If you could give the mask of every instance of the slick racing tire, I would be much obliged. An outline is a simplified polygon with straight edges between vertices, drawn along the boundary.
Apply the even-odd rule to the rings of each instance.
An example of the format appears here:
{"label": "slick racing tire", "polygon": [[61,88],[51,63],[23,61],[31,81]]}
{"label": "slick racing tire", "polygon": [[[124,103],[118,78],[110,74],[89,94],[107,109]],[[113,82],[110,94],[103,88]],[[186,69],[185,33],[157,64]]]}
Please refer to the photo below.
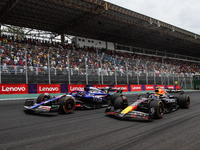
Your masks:
{"label": "slick racing tire", "polygon": [[66,96],[68,97],[62,97],[59,102],[60,108],[60,113],[65,114],[65,113],[69,113],[73,112],[74,108],[75,110],[76,103],[74,98],[72,97]]}
{"label": "slick racing tire", "polygon": [[163,117],[164,113],[164,106],[163,102],[158,100],[155,100],[150,103],[149,114],[150,118],[162,119],[161,118]]}
{"label": "slick racing tire", "polygon": [[177,100],[177,102],[180,108],[189,108],[190,106],[190,99],[189,95],[182,94],[181,96],[180,94]]}
{"label": "slick racing tire", "polygon": [[122,96],[119,96],[119,98],[118,96],[114,102],[114,108],[115,110],[120,109],[124,109],[128,106],[128,102],[126,98],[127,97],[123,98]]}
{"label": "slick racing tire", "polygon": [[40,94],[37,99],[36,102],[39,103],[40,103],[47,100],[52,98],[52,96],[50,94],[46,93],[44,94]]}
{"label": "slick racing tire", "polygon": [[122,93],[113,93],[115,94],[111,95],[111,104],[114,105],[115,100],[122,95],[120,94]]}

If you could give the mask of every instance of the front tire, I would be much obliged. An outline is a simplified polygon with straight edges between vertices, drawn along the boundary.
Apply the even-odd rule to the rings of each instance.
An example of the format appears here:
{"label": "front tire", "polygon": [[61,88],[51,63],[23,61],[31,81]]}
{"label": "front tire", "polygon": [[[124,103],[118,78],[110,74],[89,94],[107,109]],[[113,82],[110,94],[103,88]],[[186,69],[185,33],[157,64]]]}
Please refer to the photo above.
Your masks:
{"label": "front tire", "polygon": [[60,113],[64,114],[71,113],[72,113],[75,108],[76,104],[75,99],[72,97],[62,97],[59,102],[60,108]]}
{"label": "front tire", "polygon": [[120,109],[124,109],[128,106],[128,102],[126,98],[126,97],[119,96],[119,98],[118,96],[114,102],[114,108],[115,110]]}
{"label": "front tire", "polygon": [[189,95],[182,94],[181,96],[180,94],[177,100],[177,102],[181,109],[182,108],[189,108],[190,106],[190,99]]}
{"label": "front tire", "polygon": [[150,118],[162,119],[161,118],[163,117],[164,113],[164,105],[162,101],[159,101],[155,100],[151,102],[150,105],[149,110],[149,114]]}
{"label": "front tire", "polygon": [[46,93],[44,94],[40,94],[37,99],[36,102],[39,103],[40,103],[52,98],[52,96],[50,94]]}

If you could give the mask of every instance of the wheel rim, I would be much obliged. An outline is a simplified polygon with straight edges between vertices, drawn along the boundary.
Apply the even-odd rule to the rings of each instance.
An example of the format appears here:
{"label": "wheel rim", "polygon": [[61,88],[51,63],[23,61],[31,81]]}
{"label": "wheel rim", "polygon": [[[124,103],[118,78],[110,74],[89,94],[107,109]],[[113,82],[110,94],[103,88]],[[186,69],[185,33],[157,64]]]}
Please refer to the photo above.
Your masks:
{"label": "wheel rim", "polygon": [[67,100],[65,103],[64,107],[67,112],[68,110],[68,112],[73,110],[74,106],[75,106],[74,101],[70,100]]}
{"label": "wheel rim", "polygon": [[189,96],[187,96],[186,101],[186,106],[189,107],[190,105],[190,100]]}
{"label": "wheel rim", "polygon": [[158,112],[160,116],[163,116],[164,112],[164,106],[162,102],[159,103]]}

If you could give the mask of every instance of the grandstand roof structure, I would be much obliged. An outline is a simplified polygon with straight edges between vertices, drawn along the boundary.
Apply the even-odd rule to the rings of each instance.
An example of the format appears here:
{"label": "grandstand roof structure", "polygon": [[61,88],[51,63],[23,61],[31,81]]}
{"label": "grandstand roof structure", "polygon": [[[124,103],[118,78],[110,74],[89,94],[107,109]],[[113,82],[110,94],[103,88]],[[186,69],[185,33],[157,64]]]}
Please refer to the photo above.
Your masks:
{"label": "grandstand roof structure", "polygon": [[60,34],[64,33],[70,35],[96,39],[127,45],[149,49],[152,49],[174,53],[199,57],[200,55],[200,35],[190,32],[166,23],[144,15],[101,0],[0,0],[0,24],[7,24],[24,27],[53,32],[53,33]]}

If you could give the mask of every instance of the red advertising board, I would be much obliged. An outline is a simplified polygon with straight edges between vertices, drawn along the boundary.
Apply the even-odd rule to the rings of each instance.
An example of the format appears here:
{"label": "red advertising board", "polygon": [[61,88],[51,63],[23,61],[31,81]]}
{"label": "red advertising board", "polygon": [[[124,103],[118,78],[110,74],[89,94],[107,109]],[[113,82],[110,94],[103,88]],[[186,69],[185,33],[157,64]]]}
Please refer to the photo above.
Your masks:
{"label": "red advertising board", "polygon": [[117,89],[122,88],[120,89],[124,91],[122,92],[128,92],[129,90],[128,89],[128,85],[114,85],[114,88]]}
{"label": "red advertising board", "polygon": [[170,89],[174,89],[174,85],[167,85],[167,88]]}
{"label": "red advertising board", "polygon": [[68,87],[68,92],[71,92],[76,90],[83,91],[84,91],[84,87],[87,87],[85,85],[81,84],[69,84]]}
{"label": "red advertising board", "polygon": [[180,86],[178,85],[177,84],[176,89],[180,89]]}
{"label": "red advertising board", "polygon": [[131,89],[131,91],[142,91],[142,85],[130,85]]}
{"label": "red advertising board", "polygon": [[95,87],[101,89],[107,87],[109,87],[109,85],[92,85]]}
{"label": "red advertising board", "polygon": [[156,86],[164,89],[165,89],[165,85],[158,85]]}
{"label": "red advertising board", "polygon": [[154,90],[154,85],[145,85],[145,89],[146,91],[153,90]]}
{"label": "red advertising board", "polygon": [[0,94],[28,94],[28,84],[0,84]]}
{"label": "red advertising board", "polygon": [[60,93],[61,92],[60,88],[61,90],[60,85],[61,84],[38,84],[37,87],[37,93]]}

